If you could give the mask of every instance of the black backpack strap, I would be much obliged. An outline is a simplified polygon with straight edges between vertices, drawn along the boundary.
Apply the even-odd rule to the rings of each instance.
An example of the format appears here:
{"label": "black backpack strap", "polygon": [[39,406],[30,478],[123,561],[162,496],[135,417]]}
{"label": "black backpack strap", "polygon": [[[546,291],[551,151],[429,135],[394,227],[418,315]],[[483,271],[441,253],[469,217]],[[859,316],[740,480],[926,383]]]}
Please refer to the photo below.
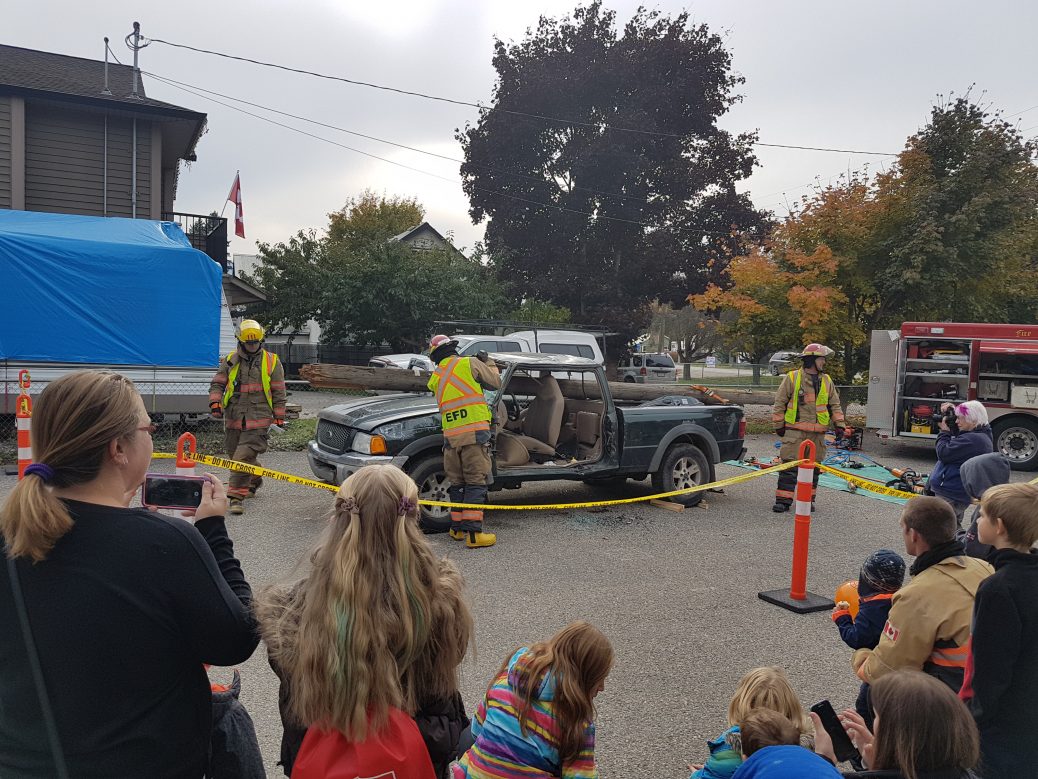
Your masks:
{"label": "black backpack strap", "polygon": [[10,578],[13,598],[18,616],[29,661],[55,765],[56,777],[60,779],[68,779],[69,776],[58,734],[56,722],[47,692],[41,664],[32,633],[27,610],[22,591],[15,560],[9,555],[5,543],[3,550]]}

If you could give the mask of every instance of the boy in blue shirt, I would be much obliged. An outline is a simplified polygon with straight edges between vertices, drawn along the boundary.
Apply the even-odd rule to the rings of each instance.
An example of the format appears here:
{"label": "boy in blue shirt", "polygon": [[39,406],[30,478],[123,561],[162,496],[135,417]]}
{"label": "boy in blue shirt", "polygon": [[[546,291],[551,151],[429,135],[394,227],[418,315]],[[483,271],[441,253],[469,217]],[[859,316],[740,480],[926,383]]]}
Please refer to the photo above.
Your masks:
{"label": "boy in blue shirt", "polygon": [[[838,627],[843,641],[852,649],[874,649],[878,644],[890,610],[892,596],[903,584],[906,567],[904,559],[893,550],[881,549],[870,555],[862,566],[858,582],[859,608],[857,616],[852,618],[848,602],[838,601],[831,617]],[[869,685],[863,682],[854,706],[871,730],[873,724],[873,713],[869,698]]]}

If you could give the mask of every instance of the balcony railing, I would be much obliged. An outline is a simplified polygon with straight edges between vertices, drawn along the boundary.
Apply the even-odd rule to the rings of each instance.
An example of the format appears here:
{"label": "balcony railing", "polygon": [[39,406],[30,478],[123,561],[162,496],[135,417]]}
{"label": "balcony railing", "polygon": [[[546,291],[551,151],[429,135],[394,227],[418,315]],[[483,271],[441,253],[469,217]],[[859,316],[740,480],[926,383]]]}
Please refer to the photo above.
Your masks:
{"label": "balcony railing", "polygon": [[193,247],[206,253],[220,265],[224,273],[232,273],[233,269],[229,267],[228,255],[227,218],[211,215],[202,215],[171,212],[163,213],[163,220],[175,222],[183,231]]}

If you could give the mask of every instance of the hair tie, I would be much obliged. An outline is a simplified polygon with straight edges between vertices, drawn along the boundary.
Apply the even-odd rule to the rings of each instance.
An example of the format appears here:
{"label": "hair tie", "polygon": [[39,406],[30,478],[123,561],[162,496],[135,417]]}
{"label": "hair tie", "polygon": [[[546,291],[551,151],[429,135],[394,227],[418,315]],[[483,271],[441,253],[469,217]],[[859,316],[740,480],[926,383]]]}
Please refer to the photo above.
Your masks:
{"label": "hair tie", "polygon": [[357,502],[355,496],[347,496],[340,499],[341,501],[341,508],[350,513],[355,513],[358,509]]}
{"label": "hair tie", "polygon": [[400,498],[398,505],[398,515],[404,515],[412,513],[416,510],[417,504],[415,500],[407,496],[404,496]]}
{"label": "hair tie", "polygon": [[41,463],[33,463],[26,467],[23,475],[36,475],[45,483],[52,481],[55,474],[53,469],[48,465]]}

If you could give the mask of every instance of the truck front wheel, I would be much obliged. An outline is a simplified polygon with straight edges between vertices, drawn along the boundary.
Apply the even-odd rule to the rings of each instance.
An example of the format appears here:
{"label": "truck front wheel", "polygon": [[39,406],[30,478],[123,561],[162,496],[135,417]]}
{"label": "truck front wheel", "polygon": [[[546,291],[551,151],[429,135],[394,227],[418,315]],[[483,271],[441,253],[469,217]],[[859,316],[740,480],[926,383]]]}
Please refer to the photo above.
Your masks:
{"label": "truck front wheel", "polygon": [[[448,489],[451,485],[444,470],[442,455],[433,454],[408,465],[407,474],[417,483],[420,500],[449,501]],[[447,532],[451,528],[450,510],[444,507],[421,505],[419,524],[424,533],[431,534]]]}
{"label": "truck front wheel", "polygon": [[1038,421],[1026,416],[1014,416],[1003,420],[997,420],[993,423],[994,451],[1000,453],[1007,458],[1013,470],[1029,471],[1038,470]]}
{"label": "truck front wheel", "polygon": [[[675,443],[668,449],[661,462],[659,468],[652,476],[652,484],[655,491],[661,493],[685,489],[703,484],[709,480],[710,468],[707,458],[699,448],[689,443]],[[703,491],[699,491],[669,498],[687,507],[696,506],[703,498]]]}

